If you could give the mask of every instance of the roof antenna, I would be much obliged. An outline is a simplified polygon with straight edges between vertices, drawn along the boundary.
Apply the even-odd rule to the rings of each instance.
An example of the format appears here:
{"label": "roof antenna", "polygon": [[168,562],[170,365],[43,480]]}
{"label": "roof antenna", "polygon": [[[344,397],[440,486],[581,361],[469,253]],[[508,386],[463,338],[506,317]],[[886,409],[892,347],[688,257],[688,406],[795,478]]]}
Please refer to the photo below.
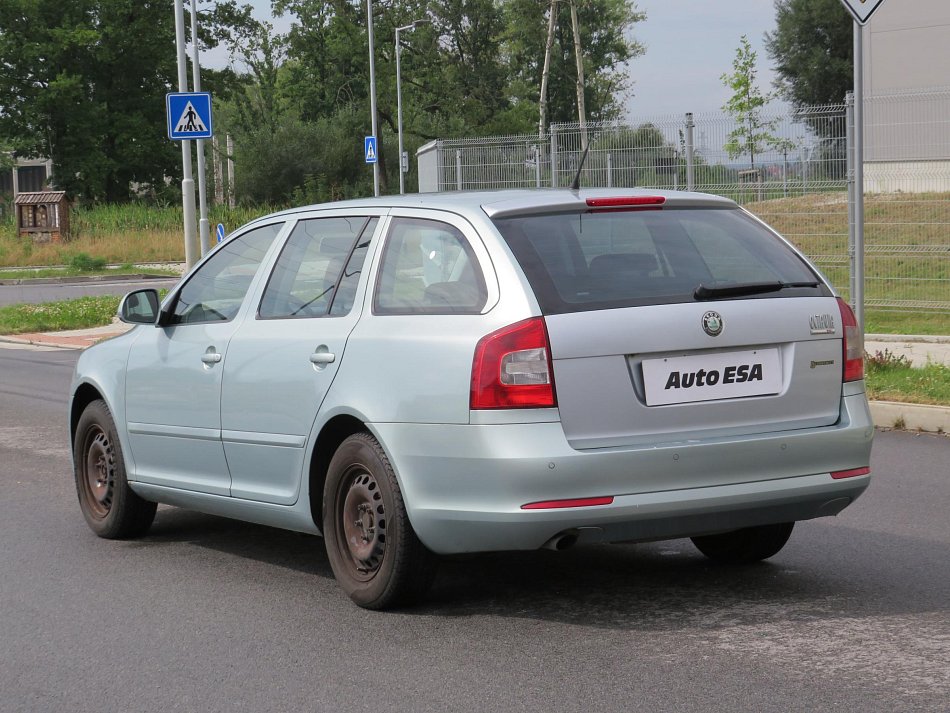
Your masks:
{"label": "roof antenna", "polygon": [[580,160],[577,172],[571,184],[570,189],[574,191],[578,191],[580,182],[581,175],[589,150],[589,142],[584,146],[584,151]]}

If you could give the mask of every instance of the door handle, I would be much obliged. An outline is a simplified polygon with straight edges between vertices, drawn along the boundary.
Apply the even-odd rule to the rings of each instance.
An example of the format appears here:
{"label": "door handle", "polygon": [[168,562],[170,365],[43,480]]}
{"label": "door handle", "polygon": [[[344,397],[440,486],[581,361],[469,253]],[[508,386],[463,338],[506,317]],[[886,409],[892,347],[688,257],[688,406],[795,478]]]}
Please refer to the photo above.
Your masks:
{"label": "door handle", "polygon": [[330,352],[322,351],[312,353],[309,358],[312,363],[316,365],[324,365],[332,363],[335,361],[335,354]]}
{"label": "door handle", "polygon": [[221,362],[222,358],[222,354],[215,352],[205,352],[201,357],[202,362],[208,365],[212,365]]}

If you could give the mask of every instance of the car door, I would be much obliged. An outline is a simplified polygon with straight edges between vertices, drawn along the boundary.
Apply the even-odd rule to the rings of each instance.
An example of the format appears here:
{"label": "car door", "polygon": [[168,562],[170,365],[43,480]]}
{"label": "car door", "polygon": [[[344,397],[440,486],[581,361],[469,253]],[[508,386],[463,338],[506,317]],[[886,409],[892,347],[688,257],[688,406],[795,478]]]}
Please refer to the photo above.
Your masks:
{"label": "car door", "polygon": [[164,309],[158,325],[152,329],[143,329],[130,350],[126,389],[126,415],[135,481],[220,495],[230,495],[230,477],[221,440],[220,402],[222,373],[228,344],[246,307],[244,300],[264,259],[283,226],[283,221],[257,226],[224,242],[192,273]]}
{"label": "car door", "polygon": [[361,279],[365,259],[382,210],[375,215],[336,215],[303,218],[295,225],[269,276],[255,314],[250,311],[231,339],[224,371],[221,406],[222,436],[231,476],[232,496],[281,505],[296,503],[306,452],[305,447],[319,408],[338,370],[349,334],[359,318],[365,279]]}

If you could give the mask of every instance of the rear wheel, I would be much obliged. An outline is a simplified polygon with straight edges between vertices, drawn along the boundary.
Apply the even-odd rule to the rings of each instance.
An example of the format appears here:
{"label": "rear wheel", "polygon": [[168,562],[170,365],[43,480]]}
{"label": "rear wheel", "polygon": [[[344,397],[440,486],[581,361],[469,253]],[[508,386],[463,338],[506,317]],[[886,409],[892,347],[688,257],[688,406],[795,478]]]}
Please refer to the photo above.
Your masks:
{"label": "rear wheel", "polygon": [[104,400],[95,400],[87,406],[79,419],[74,440],[74,475],[80,507],[89,526],[98,536],[109,539],[125,539],[143,535],[149,528],[155,516],[156,504],[143,499],[132,491],[127,481],[124,461],[113,418]]}
{"label": "rear wheel", "polygon": [[324,491],[323,528],[328,557],[336,579],[354,602],[365,609],[382,609],[412,603],[426,592],[434,576],[435,558],[418,539],[410,524],[393,468],[381,446],[370,434],[358,433],[344,440],[330,462]]}
{"label": "rear wheel", "polygon": [[712,560],[729,564],[746,564],[766,559],[775,555],[782,549],[788,540],[795,523],[781,523],[777,524],[752,527],[725,533],[690,538],[699,551]]}

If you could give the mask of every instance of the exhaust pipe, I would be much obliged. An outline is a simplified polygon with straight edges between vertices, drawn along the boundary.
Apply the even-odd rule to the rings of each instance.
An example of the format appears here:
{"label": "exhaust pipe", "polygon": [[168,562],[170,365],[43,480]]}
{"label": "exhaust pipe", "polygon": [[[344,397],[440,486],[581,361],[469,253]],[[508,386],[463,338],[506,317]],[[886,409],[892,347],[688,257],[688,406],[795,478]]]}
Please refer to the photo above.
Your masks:
{"label": "exhaust pipe", "polygon": [[574,546],[578,540],[579,534],[578,530],[568,530],[555,535],[542,545],[542,548],[557,551],[564,551]]}

